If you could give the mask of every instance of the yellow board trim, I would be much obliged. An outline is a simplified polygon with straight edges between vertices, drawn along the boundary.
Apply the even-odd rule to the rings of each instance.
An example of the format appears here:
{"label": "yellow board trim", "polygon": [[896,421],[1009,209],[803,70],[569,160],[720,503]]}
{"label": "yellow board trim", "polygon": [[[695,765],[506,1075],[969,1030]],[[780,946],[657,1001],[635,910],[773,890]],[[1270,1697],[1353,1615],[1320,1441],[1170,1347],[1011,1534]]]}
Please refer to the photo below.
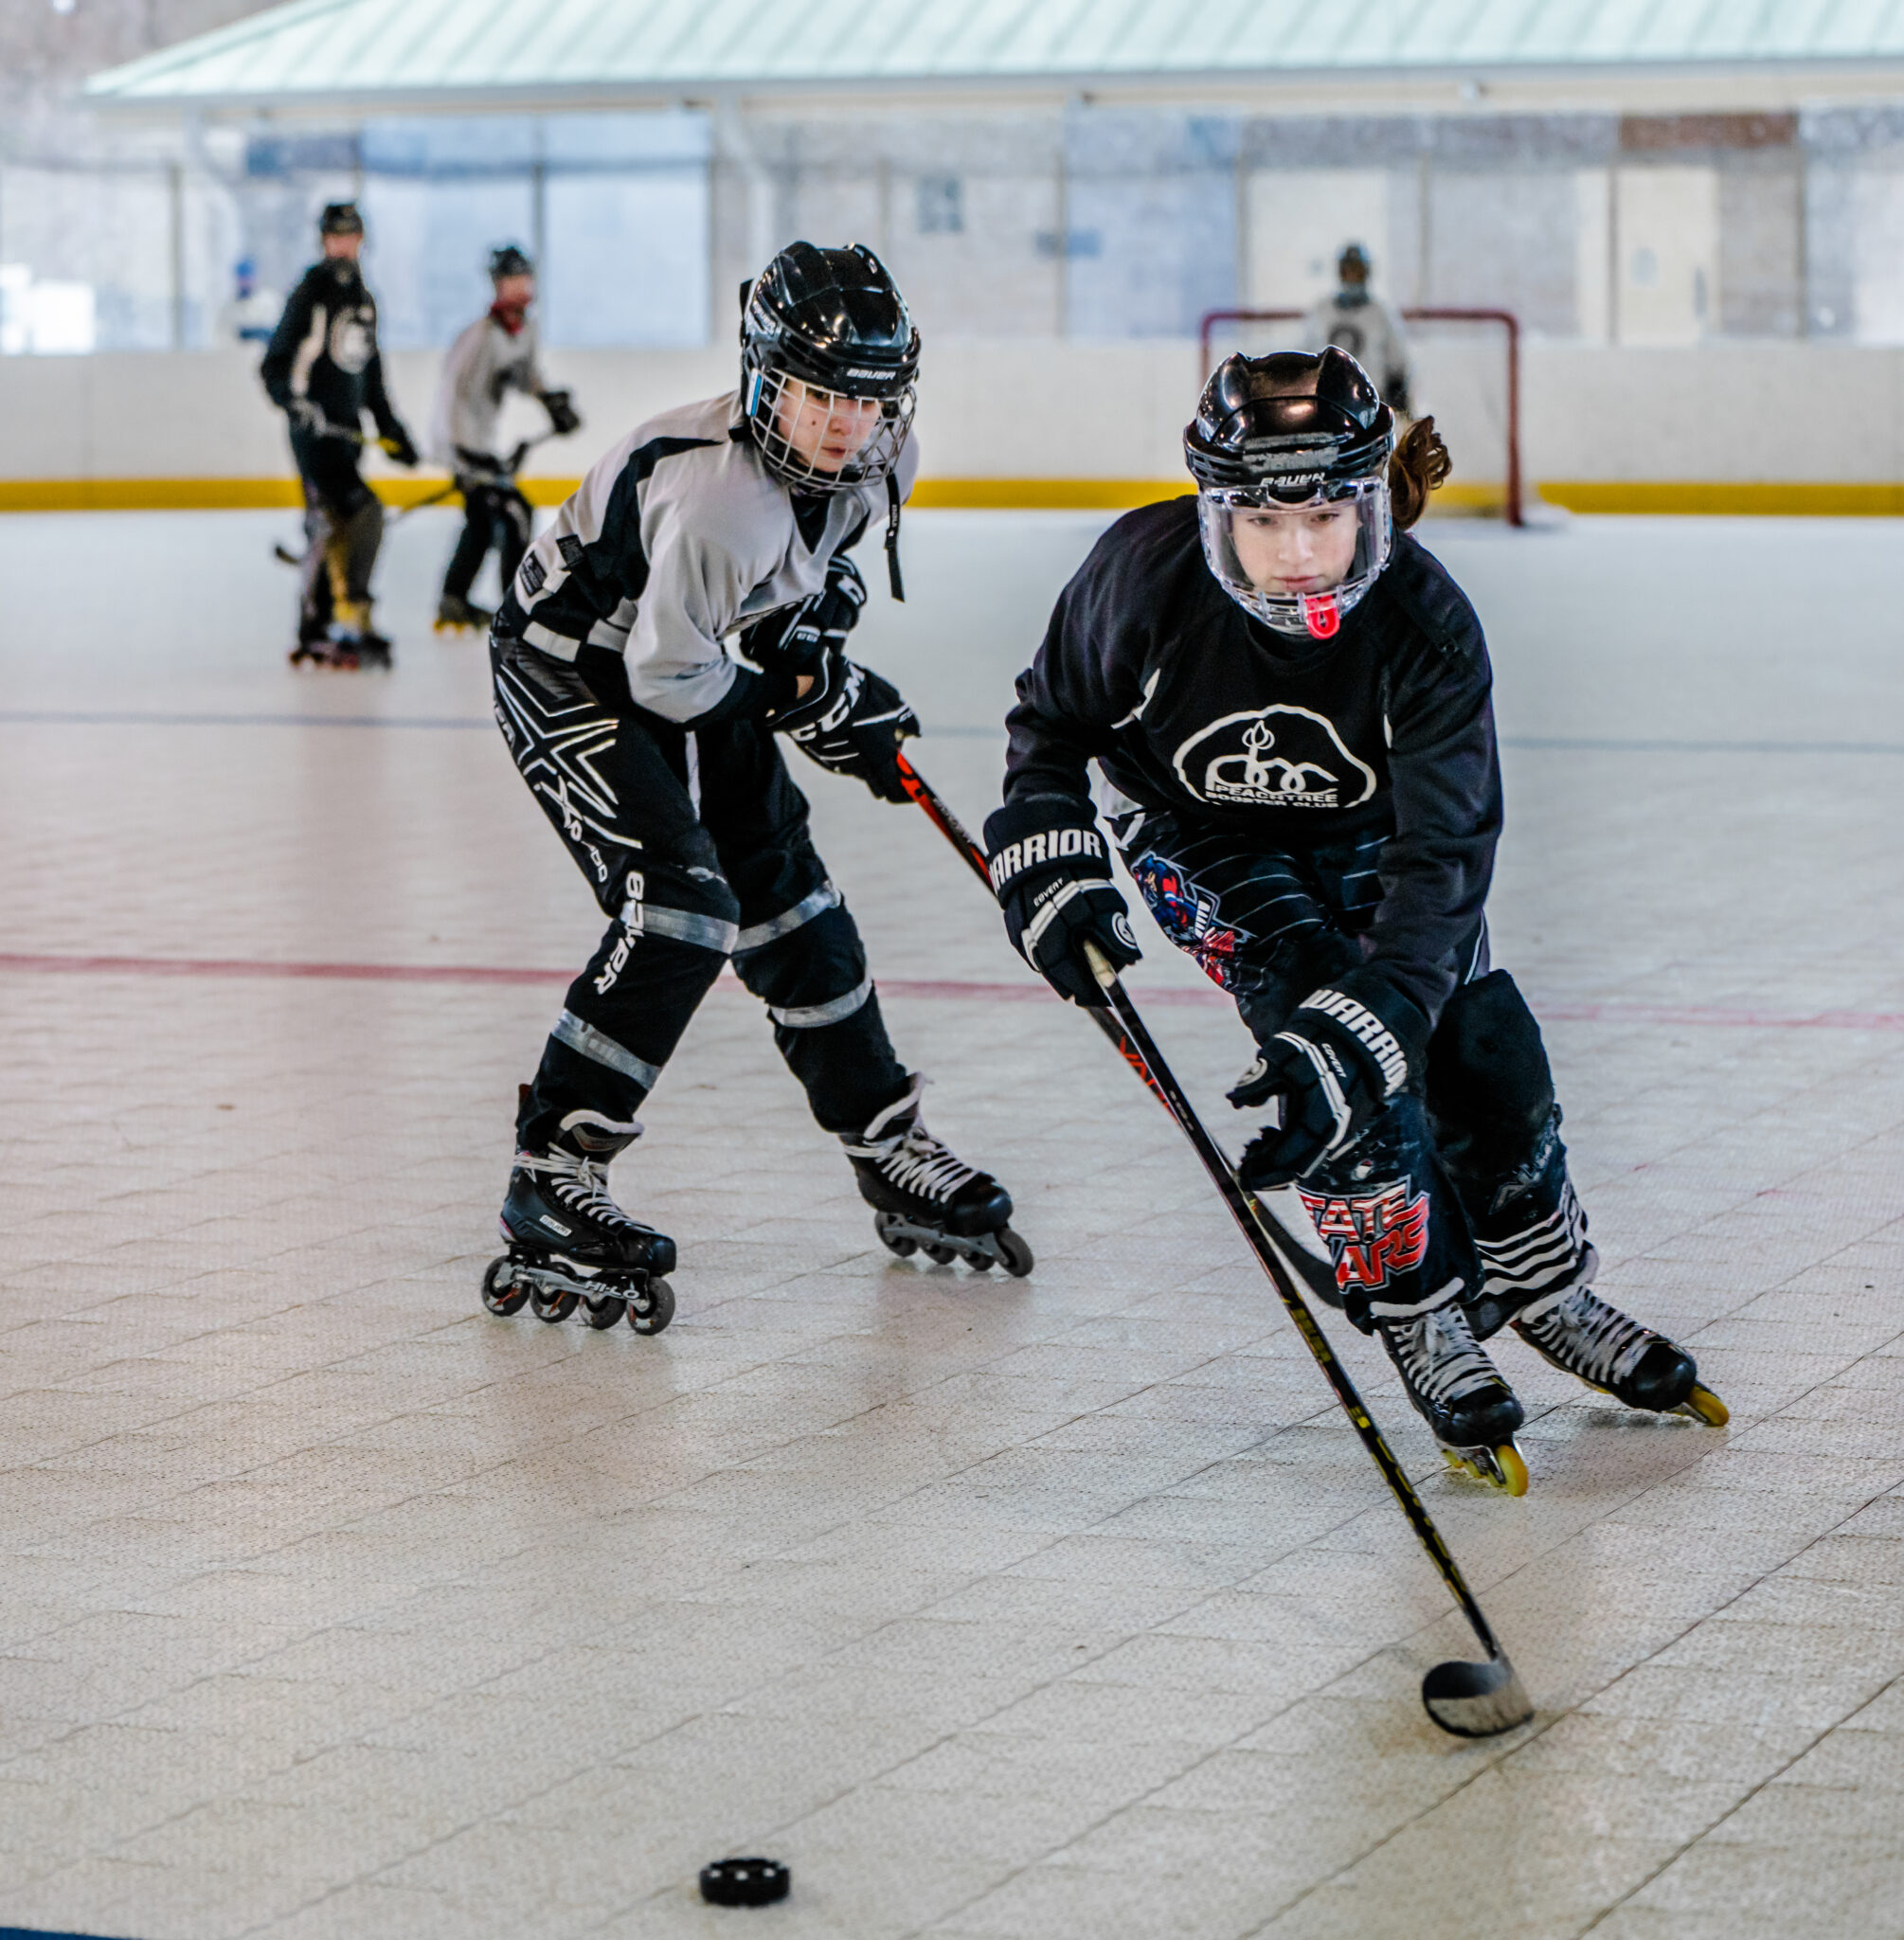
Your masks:
{"label": "yellow board trim", "polygon": [[[1576,513],[1877,516],[1904,516],[1904,481],[1601,481],[1546,480],[1536,488],[1539,499]],[[96,479],[0,479],[0,512],[105,510],[297,509],[303,504],[297,480],[278,477],[156,477]],[[928,477],[919,480],[910,502],[915,508],[1116,512],[1182,495],[1192,489],[1187,479],[1003,478]],[[1451,512],[1499,512],[1502,497],[1498,482],[1453,480],[1435,494],[1434,507]],[[370,482],[386,504],[400,510],[443,492],[445,476],[379,476]],[[531,477],[520,481],[526,496],[539,507],[559,506],[581,483],[575,477]],[[453,509],[460,500],[452,493],[440,501]]]}

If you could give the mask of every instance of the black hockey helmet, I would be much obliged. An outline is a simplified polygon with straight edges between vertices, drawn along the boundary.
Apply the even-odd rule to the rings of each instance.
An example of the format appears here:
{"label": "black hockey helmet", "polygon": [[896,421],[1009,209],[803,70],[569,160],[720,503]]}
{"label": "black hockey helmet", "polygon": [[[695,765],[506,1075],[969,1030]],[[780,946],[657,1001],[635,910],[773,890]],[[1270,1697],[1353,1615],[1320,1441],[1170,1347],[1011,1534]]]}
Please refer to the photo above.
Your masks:
{"label": "black hockey helmet", "polygon": [[1352,280],[1366,281],[1372,273],[1372,263],[1361,242],[1351,241],[1344,246],[1338,260],[1338,273],[1339,280]]}
{"label": "black hockey helmet", "polygon": [[[921,338],[904,300],[884,264],[864,245],[830,249],[799,241],[779,253],[760,277],[741,291],[742,409],[765,465],[784,481],[805,491],[830,494],[890,476],[907,437],[915,404]],[[809,393],[879,404],[878,421],[867,441],[835,469],[824,469],[793,448],[786,434]]]}
{"label": "black hockey helmet", "polygon": [[320,236],[344,235],[364,235],[364,222],[355,202],[338,202],[326,205],[320,214],[318,228]]}
{"label": "black hockey helmet", "polygon": [[492,250],[488,263],[488,274],[494,283],[507,277],[534,275],[534,265],[528,254],[518,244],[507,243]]}
{"label": "black hockey helmet", "polygon": [[[1232,354],[1210,378],[1184,438],[1186,463],[1197,484],[1205,559],[1227,591],[1250,613],[1281,631],[1327,638],[1386,565],[1393,543],[1387,474],[1394,443],[1393,417],[1358,362],[1334,345],[1318,353],[1282,352],[1256,358]],[[1314,512],[1303,546],[1320,543],[1324,527],[1334,526],[1337,537],[1324,548],[1330,558],[1312,572],[1285,560],[1286,572],[1266,562],[1264,536],[1279,512]],[[1357,528],[1354,557],[1335,566],[1351,509]],[[1239,515],[1246,530],[1241,549],[1236,542]],[[1340,508],[1343,518],[1330,518],[1329,508]]]}

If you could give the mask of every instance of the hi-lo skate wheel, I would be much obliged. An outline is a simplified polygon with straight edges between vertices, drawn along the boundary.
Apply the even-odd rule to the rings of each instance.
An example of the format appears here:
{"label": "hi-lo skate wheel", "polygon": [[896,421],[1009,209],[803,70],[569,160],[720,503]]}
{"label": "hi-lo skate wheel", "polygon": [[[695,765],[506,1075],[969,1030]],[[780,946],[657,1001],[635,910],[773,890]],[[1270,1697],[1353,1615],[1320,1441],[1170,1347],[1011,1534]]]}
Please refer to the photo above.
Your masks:
{"label": "hi-lo skate wheel", "polygon": [[922,1245],[921,1249],[929,1260],[938,1265],[950,1266],[961,1257],[960,1250],[954,1248],[927,1242]]}
{"label": "hi-lo skate wheel", "polygon": [[1726,1404],[1714,1392],[1701,1385],[1696,1384],[1680,1407],[1680,1410],[1708,1426],[1722,1427],[1729,1423],[1730,1415]]}
{"label": "hi-lo skate wheel", "polygon": [[790,1872],[784,1863],[765,1858],[728,1858],[702,1867],[699,1877],[700,1896],[710,1904],[731,1906],[764,1906],[785,1899],[790,1889]]}
{"label": "hi-lo skate wheel", "polygon": [[614,1326],[622,1319],[624,1303],[620,1296],[610,1295],[598,1300],[583,1300],[582,1311],[586,1325],[593,1329],[603,1330]]}
{"label": "hi-lo skate wheel", "polygon": [[629,1298],[626,1303],[626,1316],[629,1326],[639,1335],[652,1336],[665,1330],[675,1315],[675,1300],[671,1284],[665,1278],[652,1277],[643,1291]]}
{"label": "hi-lo skate wheel", "polygon": [[527,1303],[530,1297],[530,1289],[526,1286],[502,1278],[511,1266],[507,1257],[498,1257],[490,1264],[484,1274],[481,1292],[483,1304],[490,1313],[504,1317],[513,1316]]}
{"label": "hi-lo skate wheel", "polygon": [[576,1307],[580,1296],[573,1290],[566,1288],[537,1288],[530,1294],[530,1308],[536,1320],[552,1324],[566,1320]]}
{"label": "hi-lo skate wheel", "polygon": [[898,1224],[897,1215],[878,1212],[875,1215],[875,1234],[896,1257],[907,1258],[918,1250],[918,1242],[895,1230]]}
{"label": "hi-lo skate wheel", "polygon": [[1510,1441],[1493,1448],[1457,1449],[1444,1446],[1442,1453],[1448,1466],[1513,1498],[1524,1497],[1530,1482],[1524,1460],[1514,1442]]}
{"label": "hi-lo skate wheel", "polygon": [[1024,1277],[1032,1271],[1034,1265],[1034,1256],[1027,1242],[1008,1226],[994,1235],[1000,1251],[1005,1271],[1013,1277]]}

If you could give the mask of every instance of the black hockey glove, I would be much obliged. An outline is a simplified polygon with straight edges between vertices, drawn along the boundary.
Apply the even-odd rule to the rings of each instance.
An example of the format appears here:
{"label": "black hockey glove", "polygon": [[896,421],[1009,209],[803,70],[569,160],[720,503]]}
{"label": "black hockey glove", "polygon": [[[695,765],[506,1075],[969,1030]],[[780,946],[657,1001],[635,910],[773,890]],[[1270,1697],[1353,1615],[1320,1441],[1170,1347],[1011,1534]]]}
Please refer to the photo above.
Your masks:
{"label": "black hockey glove", "polygon": [[[1428,1029],[1410,1005],[1391,992],[1381,993],[1382,1015],[1351,990],[1331,984],[1308,996],[1228,1095],[1236,1107],[1262,1105],[1280,1094],[1283,1104],[1281,1126],[1263,1129],[1247,1148],[1237,1170],[1244,1186],[1254,1191],[1270,1190],[1306,1177],[1320,1163],[1352,1146],[1420,1067]],[[1365,981],[1353,973],[1338,983],[1356,985]]]}
{"label": "black hockey glove", "polygon": [[581,428],[583,421],[573,405],[570,392],[564,388],[544,391],[541,399],[548,415],[552,431],[556,436],[565,437],[572,434]]}
{"label": "black hockey glove", "polygon": [[817,674],[827,655],[843,656],[845,640],[856,623],[868,594],[855,562],[842,555],[829,563],[825,587],[797,603],[771,613],[744,630],[739,642],[744,655],[767,673]]}
{"label": "black hockey glove", "polygon": [[1084,944],[1092,942],[1118,970],[1141,961],[1124,897],[1113,883],[1107,847],[1088,803],[1071,796],[1041,795],[1020,798],[995,812],[985,823],[989,872],[1014,947],[1062,997],[1088,1007],[1103,1008],[1108,1002],[1088,962]]}
{"label": "black hockey glove", "polygon": [[888,680],[836,652],[828,652],[815,675],[815,685],[807,695],[769,716],[769,725],[784,732],[818,765],[859,780],[879,799],[896,803],[908,801],[895,760],[904,740],[920,734],[919,717]]}
{"label": "black hockey glove", "polygon": [[420,463],[420,454],[405,428],[399,422],[380,436],[378,442],[384,451],[398,464],[406,468],[414,468]]}

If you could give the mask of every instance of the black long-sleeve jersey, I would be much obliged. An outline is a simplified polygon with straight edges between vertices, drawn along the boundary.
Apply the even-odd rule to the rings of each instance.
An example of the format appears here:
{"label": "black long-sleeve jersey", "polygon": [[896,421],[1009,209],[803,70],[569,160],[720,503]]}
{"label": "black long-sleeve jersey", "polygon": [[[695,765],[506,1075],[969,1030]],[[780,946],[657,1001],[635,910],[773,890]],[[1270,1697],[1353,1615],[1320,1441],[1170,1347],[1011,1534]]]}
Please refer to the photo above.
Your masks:
{"label": "black long-sleeve jersey", "polygon": [[1454,984],[1453,956],[1482,915],[1503,817],[1487,654],[1479,618],[1445,568],[1410,536],[1398,534],[1391,563],[1330,640],[1297,642],[1254,621],[1225,593],[1202,557],[1194,495],[1134,511],[1110,527],[1060,597],[1035,660],[1017,681],[1018,702],[1008,716],[1007,799],[1041,793],[1089,797],[1088,760],[1130,804],[1233,831],[1240,844],[1293,853],[1377,828],[1392,831],[1379,864],[1384,895],[1367,939],[1368,970],[1434,1021]]}
{"label": "black long-sleeve jersey", "polygon": [[381,436],[397,437],[403,430],[386,391],[377,337],[377,309],[355,263],[344,259],[325,259],[311,266],[291,296],[259,368],[271,402],[287,410],[295,398],[308,399],[333,426],[355,429],[368,407]]}

